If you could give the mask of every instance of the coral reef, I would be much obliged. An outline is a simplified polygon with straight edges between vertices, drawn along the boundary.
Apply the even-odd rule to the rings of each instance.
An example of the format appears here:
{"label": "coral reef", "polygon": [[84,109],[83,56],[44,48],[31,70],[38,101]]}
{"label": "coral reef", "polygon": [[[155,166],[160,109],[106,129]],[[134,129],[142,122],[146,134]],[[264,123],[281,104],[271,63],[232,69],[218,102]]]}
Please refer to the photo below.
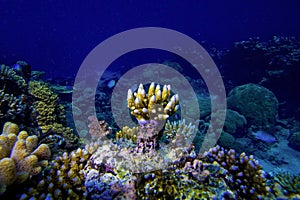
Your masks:
{"label": "coral reef", "polygon": [[123,130],[118,131],[116,134],[116,138],[119,139],[124,138],[128,140],[130,140],[134,143],[138,142],[137,141],[138,129],[138,127],[135,127],[131,128],[127,126],[126,126],[121,129]]}
{"label": "coral reef", "polygon": [[109,173],[102,173],[94,169],[90,169],[87,173],[85,181],[85,186],[88,192],[88,197],[91,199],[128,199],[133,200],[137,199],[136,190],[136,177],[131,174],[127,171],[121,170],[114,170],[117,172]]}
{"label": "coral reef", "polygon": [[294,37],[274,36],[270,40],[264,41],[258,37],[250,38],[247,40],[234,43],[233,47],[227,51],[220,61],[226,70],[222,71],[225,81],[233,81],[236,85],[240,85],[248,83],[258,83],[274,92],[279,101],[281,102],[280,107],[279,117],[283,117],[286,118],[294,116],[299,117],[300,99],[297,95],[300,91],[298,85],[299,85],[298,76],[300,72],[299,63],[300,65],[300,44],[299,37]]}
{"label": "coral reef", "polygon": [[38,139],[36,135],[29,136],[27,132],[23,131],[19,132],[19,128],[17,125],[10,122],[8,122],[4,125],[2,133],[0,136],[0,195],[5,192],[7,186],[14,184],[19,184],[25,182],[28,178],[41,172],[42,168],[48,165],[48,161],[47,160],[50,156],[50,151],[49,147],[45,144],[40,144],[38,147]]}
{"label": "coral reef", "polygon": [[246,117],[249,126],[253,125],[260,129],[267,130],[272,130],[276,121],[276,118],[278,114],[278,101],[274,94],[269,90],[259,85],[255,84],[248,84],[239,86],[231,90],[227,97],[228,108],[236,111]]}
{"label": "coral reef", "polygon": [[21,76],[16,73],[11,67],[3,65],[1,65],[0,68],[0,89],[4,91],[5,93],[14,91],[14,94],[19,95],[25,92],[26,92],[27,87],[27,83],[25,79]]}

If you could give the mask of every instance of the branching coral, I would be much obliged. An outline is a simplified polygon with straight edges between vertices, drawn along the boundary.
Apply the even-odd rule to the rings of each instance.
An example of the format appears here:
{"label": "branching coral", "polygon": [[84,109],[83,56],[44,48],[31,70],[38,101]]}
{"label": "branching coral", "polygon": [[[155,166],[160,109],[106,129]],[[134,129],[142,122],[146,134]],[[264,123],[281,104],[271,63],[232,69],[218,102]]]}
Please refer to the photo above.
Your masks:
{"label": "branching coral", "polygon": [[0,68],[0,89],[4,90],[5,92],[9,91],[9,90],[14,92],[17,95],[25,92],[27,87],[27,84],[25,80],[22,76],[17,75],[17,74],[11,67],[3,65],[1,65]]}
{"label": "branching coral", "polygon": [[138,131],[138,127],[135,127],[131,128],[127,126],[126,126],[121,129],[123,130],[118,131],[116,134],[116,138],[119,139],[124,138],[128,140],[130,140],[135,143],[136,143],[137,139]]}
{"label": "branching coral", "polygon": [[43,167],[47,166],[48,162],[47,160],[50,156],[50,151],[49,147],[45,144],[38,145],[38,139],[36,135],[29,136],[27,132],[23,131],[19,132],[18,125],[8,122],[4,125],[2,134],[0,136],[0,194],[4,193],[7,186],[14,184],[12,183],[18,184],[22,183],[28,179],[28,178],[41,172],[42,168]]}
{"label": "branching coral", "polygon": [[90,122],[88,126],[89,128],[89,134],[90,134],[92,139],[98,139],[98,138],[106,136],[112,132],[112,130],[105,121],[101,120],[101,121],[98,120],[96,116],[90,116],[88,119]]}
{"label": "branching coral", "polygon": [[237,191],[240,197],[244,198],[259,199],[266,195],[270,190],[266,185],[265,173],[262,168],[258,161],[254,159],[252,155],[248,157],[244,152],[239,155],[236,154],[235,150],[225,150],[219,146],[215,146],[217,147],[212,148],[204,154],[204,159],[208,159],[211,162],[216,161],[224,168],[229,172],[225,179],[227,183],[232,189]]}
{"label": "branching coral", "polygon": [[151,152],[157,148],[158,148],[158,140],[162,135],[160,131],[164,127],[166,119],[173,114],[179,109],[179,99],[177,93],[171,97],[171,89],[170,85],[164,85],[162,91],[159,83],[155,88],[155,84],[152,82],[148,90],[147,94],[142,84],[140,84],[138,90],[134,94],[129,88],[127,99],[128,107],[131,111],[131,114],[135,116],[139,123],[139,132],[137,136],[138,149],[136,150],[139,152]]}
{"label": "branching coral", "polygon": [[[45,83],[37,81],[31,81],[29,85],[29,94],[33,96],[35,100],[32,105],[36,114],[36,119],[40,129],[42,130],[41,140],[45,142],[53,147],[60,143],[60,145],[65,144],[59,147],[64,147],[68,149],[74,149],[77,145],[78,141],[78,137],[74,134],[72,129],[65,126],[65,121],[63,116],[64,110],[58,102],[58,98],[57,94],[53,92],[53,91],[49,85]],[[58,138],[61,141],[57,141]]]}
{"label": "branching coral", "polygon": [[86,165],[91,154],[85,149],[78,148],[70,153],[65,152],[63,155],[57,157],[51,164],[48,169],[44,171],[43,176],[37,180],[36,185],[28,188],[26,192],[22,194],[19,198],[22,199],[38,198],[39,199],[63,199],[67,197],[70,199],[86,199],[87,194],[84,185],[84,169]]}
{"label": "branching coral", "polygon": [[288,172],[281,172],[283,173],[278,173],[274,175],[274,182],[275,180],[274,188],[275,195],[280,197],[284,196],[284,195],[289,197],[290,198],[300,198],[300,175],[293,175]]}
{"label": "branching coral", "polygon": [[179,109],[179,99],[177,93],[170,98],[171,93],[171,89],[170,85],[164,85],[162,91],[160,85],[156,85],[156,88],[154,83],[150,84],[147,95],[143,84],[140,84],[138,90],[134,94],[129,88],[127,98],[128,106],[131,111],[131,114],[135,116],[140,123],[145,123],[145,121],[152,120],[158,121],[159,120],[165,120]]}

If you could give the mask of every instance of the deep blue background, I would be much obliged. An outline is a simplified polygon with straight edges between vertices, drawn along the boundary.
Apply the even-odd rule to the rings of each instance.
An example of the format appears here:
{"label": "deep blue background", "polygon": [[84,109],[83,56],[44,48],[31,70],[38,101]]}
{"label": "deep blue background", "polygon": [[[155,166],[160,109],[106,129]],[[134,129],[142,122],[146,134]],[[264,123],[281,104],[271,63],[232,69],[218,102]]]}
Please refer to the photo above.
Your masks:
{"label": "deep blue background", "polygon": [[272,0],[250,1],[187,1],[150,1],[146,2],[136,1],[98,1],[86,3],[73,3],[76,1],[48,1],[11,1],[0,1],[0,62],[10,65],[19,60],[24,60],[31,64],[35,70],[43,70],[52,76],[69,76],[74,77],[81,63],[89,52],[103,40],[119,32],[138,27],[149,26],[156,26],[174,29],[190,36],[199,41],[206,40],[220,48],[229,48],[234,41],[240,41],[255,36],[259,36],[264,39],[270,39],[273,35],[292,36],[300,36],[300,30],[299,22],[300,16],[300,1],[296,0],[276,1]]}

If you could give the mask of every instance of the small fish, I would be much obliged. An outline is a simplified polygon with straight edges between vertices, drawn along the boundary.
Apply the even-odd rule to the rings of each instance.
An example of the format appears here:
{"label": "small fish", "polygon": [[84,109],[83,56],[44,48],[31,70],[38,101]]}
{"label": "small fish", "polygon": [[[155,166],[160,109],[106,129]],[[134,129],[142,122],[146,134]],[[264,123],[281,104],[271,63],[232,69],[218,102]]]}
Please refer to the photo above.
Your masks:
{"label": "small fish", "polygon": [[253,132],[252,134],[255,138],[265,142],[268,143],[272,143],[277,142],[277,139],[272,135],[264,131],[258,130],[260,131]]}
{"label": "small fish", "polygon": [[116,81],[115,80],[111,80],[107,83],[107,87],[110,88],[114,87],[116,83]]}
{"label": "small fish", "polygon": [[20,72],[22,72],[22,67],[18,64],[14,64],[12,67],[15,71]]}

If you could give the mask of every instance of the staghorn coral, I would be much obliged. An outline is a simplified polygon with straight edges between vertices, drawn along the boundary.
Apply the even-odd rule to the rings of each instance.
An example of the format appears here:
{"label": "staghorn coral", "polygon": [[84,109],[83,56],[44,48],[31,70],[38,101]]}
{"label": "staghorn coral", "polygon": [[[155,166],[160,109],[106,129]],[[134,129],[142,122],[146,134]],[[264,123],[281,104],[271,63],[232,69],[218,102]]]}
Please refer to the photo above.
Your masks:
{"label": "staghorn coral", "polygon": [[159,146],[158,140],[162,137],[162,130],[165,124],[166,119],[173,114],[179,109],[179,99],[177,93],[171,97],[171,89],[170,85],[164,85],[162,92],[159,84],[156,85],[152,82],[149,87],[147,95],[142,83],[139,86],[137,92],[133,93],[129,88],[127,99],[128,107],[131,111],[131,114],[135,116],[138,121],[139,125],[139,132],[137,136],[137,147],[136,151],[140,153],[147,153],[155,151]]}
{"label": "staghorn coral", "polygon": [[212,162],[217,161],[224,169],[228,170],[226,177],[224,177],[227,183],[231,189],[237,191],[239,197],[243,198],[260,199],[267,195],[270,190],[270,188],[266,186],[266,182],[265,173],[262,169],[262,166],[258,162],[258,161],[254,159],[252,155],[248,157],[244,152],[239,155],[236,154],[235,150],[231,149],[232,150],[225,150],[219,146],[215,146],[217,147],[212,148],[207,152],[203,154],[203,159]]}
{"label": "staghorn coral", "polygon": [[25,182],[28,178],[41,172],[42,168],[48,165],[48,161],[47,160],[50,156],[50,151],[49,147],[45,144],[38,145],[38,139],[36,135],[29,136],[27,132],[23,131],[19,132],[19,129],[17,125],[10,122],[8,122],[4,125],[2,133],[0,137],[0,189],[2,195],[5,191],[7,186],[14,184],[19,184]]}

